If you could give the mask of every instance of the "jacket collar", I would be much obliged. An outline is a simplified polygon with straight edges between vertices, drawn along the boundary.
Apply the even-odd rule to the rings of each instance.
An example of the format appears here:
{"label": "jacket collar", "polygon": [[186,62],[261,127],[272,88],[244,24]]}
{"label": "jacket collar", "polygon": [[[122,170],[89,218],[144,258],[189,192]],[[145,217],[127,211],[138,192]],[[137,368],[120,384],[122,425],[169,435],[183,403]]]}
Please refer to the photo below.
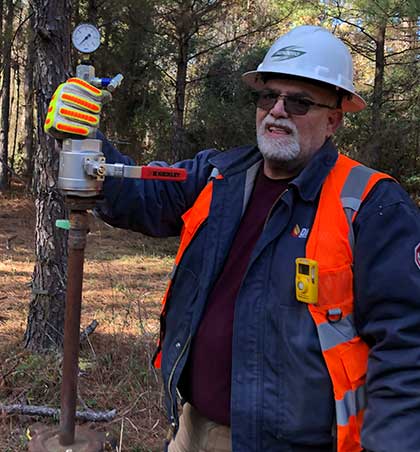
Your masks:
{"label": "jacket collar", "polygon": [[[317,196],[325,179],[335,164],[338,157],[337,149],[331,139],[328,139],[321,148],[317,151],[309,162],[296,178],[291,181],[290,185],[295,187],[303,200],[309,201],[313,201]],[[220,153],[209,159],[210,163],[216,167],[223,176],[227,177],[237,173],[245,171],[258,162],[262,160],[262,156],[256,145],[239,147]]]}
{"label": "jacket collar", "polygon": [[223,176],[227,177],[237,173],[245,171],[259,161],[262,161],[262,156],[256,145],[250,145],[248,146],[237,147],[224,152],[219,153],[209,159],[209,162],[216,167]]}
{"label": "jacket collar", "polygon": [[338,158],[338,153],[336,147],[330,138],[324,144],[314,155],[298,176],[289,183],[294,186],[295,186],[302,199],[306,201],[313,201],[317,196],[325,180]]}

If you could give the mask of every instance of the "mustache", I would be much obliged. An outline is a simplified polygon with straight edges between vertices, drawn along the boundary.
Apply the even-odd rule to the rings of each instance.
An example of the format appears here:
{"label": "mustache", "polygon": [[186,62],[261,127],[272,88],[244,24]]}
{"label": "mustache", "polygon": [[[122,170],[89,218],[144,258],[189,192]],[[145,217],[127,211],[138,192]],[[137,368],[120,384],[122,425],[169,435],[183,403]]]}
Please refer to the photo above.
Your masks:
{"label": "mustache", "polygon": [[283,118],[274,118],[273,116],[269,115],[262,121],[260,128],[261,133],[262,132],[268,127],[273,126],[283,128],[288,132],[295,136],[297,135],[297,129],[295,125],[291,120]]}

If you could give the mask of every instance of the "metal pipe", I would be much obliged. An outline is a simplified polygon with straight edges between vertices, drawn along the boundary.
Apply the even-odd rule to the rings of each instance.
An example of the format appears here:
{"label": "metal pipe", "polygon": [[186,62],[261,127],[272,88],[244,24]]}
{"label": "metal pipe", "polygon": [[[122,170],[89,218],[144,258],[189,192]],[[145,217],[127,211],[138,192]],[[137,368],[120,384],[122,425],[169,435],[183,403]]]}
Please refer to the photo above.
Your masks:
{"label": "metal pipe", "polygon": [[86,245],[86,239],[88,231],[88,216],[86,211],[82,211],[70,210],[70,226],[68,244],[67,294],[66,295],[64,337],[64,353],[62,374],[60,428],[59,439],[60,445],[65,446],[73,445],[75,442],[75,417],[77,394],[78,366],[81,310],[83,275],[84,253]]}

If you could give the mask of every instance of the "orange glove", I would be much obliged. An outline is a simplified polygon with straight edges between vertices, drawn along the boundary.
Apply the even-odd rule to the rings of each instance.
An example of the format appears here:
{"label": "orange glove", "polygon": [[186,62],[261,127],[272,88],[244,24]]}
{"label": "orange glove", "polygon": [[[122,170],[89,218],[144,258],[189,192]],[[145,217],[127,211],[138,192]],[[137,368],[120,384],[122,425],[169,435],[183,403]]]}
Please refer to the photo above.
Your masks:
{"label": "orange glove", "polygon": [[57,139],[61,139],[69,137],[95,137],[99,123],[100,113],[102,109],[102,105],[111,100],[112,96],[108,91],[99,89],[79,78],[71,78],[66,82],[60,85],[56,90],[50,102],[46,119],[44,125],[44,131],[51,136]]}

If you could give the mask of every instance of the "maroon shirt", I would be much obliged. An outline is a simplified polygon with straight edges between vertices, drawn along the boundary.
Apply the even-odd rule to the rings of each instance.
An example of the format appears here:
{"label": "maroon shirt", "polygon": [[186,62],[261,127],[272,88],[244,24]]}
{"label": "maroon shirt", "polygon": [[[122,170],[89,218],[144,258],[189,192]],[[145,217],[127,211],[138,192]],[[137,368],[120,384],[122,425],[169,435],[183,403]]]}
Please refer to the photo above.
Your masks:
{"label": "maroon shirt", "polygon": [[180,391],[184,399],[193,405],[202,415],[219,424],[230,425],[231,372],[232,368],[232,342],[234,311],[235,303],[253,249],[261,233],[268,214],[275,201],[286,188],[289,180],[274,180],[264,176],[262,169],[257,176],[253,191],[237,232],[223,269],[216,282],[211,292],[197,332],[192,344],[190,354],[179,384]]}

